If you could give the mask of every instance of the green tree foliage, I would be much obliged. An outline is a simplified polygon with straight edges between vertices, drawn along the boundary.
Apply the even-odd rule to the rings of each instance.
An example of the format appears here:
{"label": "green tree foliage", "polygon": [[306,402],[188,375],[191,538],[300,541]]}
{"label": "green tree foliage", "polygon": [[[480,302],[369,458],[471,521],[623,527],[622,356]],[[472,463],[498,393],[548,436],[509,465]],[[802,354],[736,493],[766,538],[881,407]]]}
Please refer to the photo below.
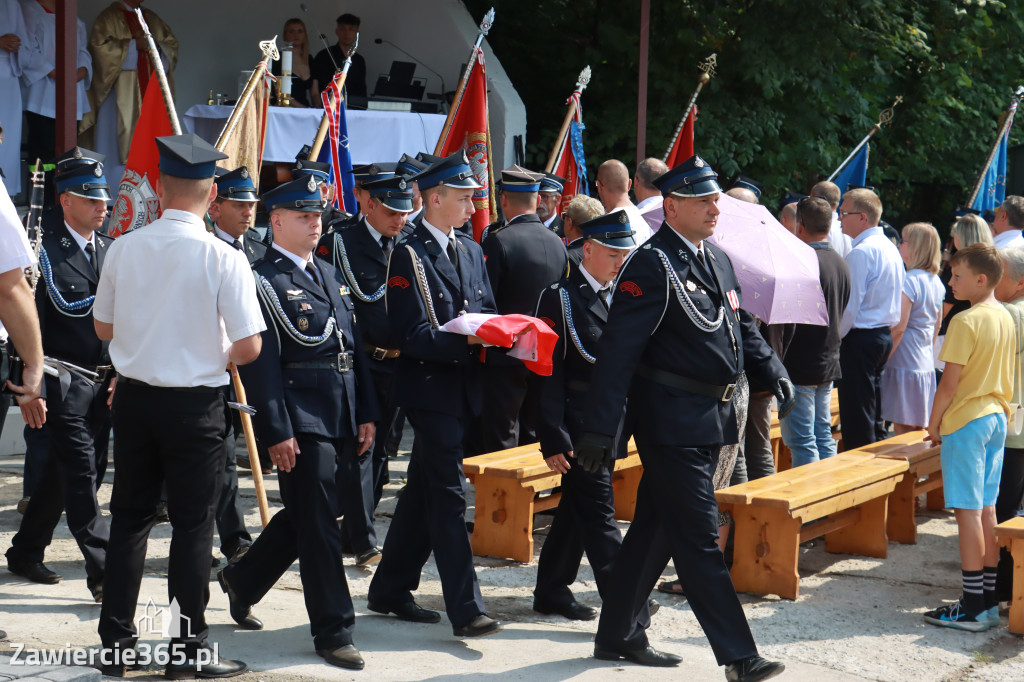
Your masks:
{"label": "green tree foliage", "polygon": [[[646,154],[661,157],[697,81],[699,61],[716,52],[719,70],[700,95],[695,148],[725,176],[748,175],[766,183],[765,203],[771,205],[787,190],[806,192],[814,182],[828,176],[899,95],[903,97],[892,122],[872,140],[868,181],[880,189],[888,219],[898,226],[910,220],[932,220],[945,232],[953,208],[966,200],[995,137],[999,116],[1024,78],[1024,17],[1017,2],[974,0],[860,0],[651,0],[650,54]],[[590,63],[595,74],[583,98],[586,149],[591,175],[602,160],[617,157],[633,167],[636,157],[636,137],[640,0],[464,0],[475,17],[494,5],[498,17],[488,39],[526,104],[528,115],[527,165],[543,167],[565,112],[565,101],[581,68]],[[1024,137],[1015,130],[1011,143]]]}

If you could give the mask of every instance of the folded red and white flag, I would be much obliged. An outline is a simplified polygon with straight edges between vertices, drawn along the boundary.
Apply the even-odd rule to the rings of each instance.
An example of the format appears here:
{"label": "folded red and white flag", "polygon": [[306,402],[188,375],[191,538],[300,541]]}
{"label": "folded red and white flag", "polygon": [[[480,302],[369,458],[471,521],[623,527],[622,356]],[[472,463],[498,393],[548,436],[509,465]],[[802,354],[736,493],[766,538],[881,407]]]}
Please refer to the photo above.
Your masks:
{"label": "folded red and white flag", "polygon": [[510,349],[507,355],[521,360],[530,371],[542,376],[550,376],[552,372],[552,355],[558,339],[557,333],[541,320],[535,317],[519,314],[499,315],[476,313],[468,313],[452,319],[440,327],[442,331],[467,335],[475,335],[482,339],[486,344]]}

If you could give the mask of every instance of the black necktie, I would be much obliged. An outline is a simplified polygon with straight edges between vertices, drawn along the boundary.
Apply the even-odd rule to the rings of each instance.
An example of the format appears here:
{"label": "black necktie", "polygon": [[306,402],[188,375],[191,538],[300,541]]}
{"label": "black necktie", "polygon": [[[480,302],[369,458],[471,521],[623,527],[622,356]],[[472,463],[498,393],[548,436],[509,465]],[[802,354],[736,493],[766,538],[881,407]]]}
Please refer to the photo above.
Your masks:
{"label": "black necktie", "polygon": [[380,241],[381,247],[386,259],[390,254],[393,248],[392,243],[392,238],[386,236],[382,236]]}
{"label": "black necktie", "polygon": [[305,270],[317,285],[323,290],[323,283],[320,276],[319,272],[312,262],[306,262]]}
{"label": "black necktie", "polygon": [[600,300],[606,309],[610,308],[609,293],[610,295],[610,286],[605,286],[599,289],[598,294]]}
{"label": "black necktie", "polygon": [[98,275],[98,263],[96,257],[94,245],[90,242],[85,245],[85,250],[88,256],[91,265],[94,272]]}
{"label": "black necktie", "polygon": [[453,236],[449,240],[447,248],[447,254],[449,259],[454,267],[458,272],[458,256],[456,244],[456,240]]}
{"label": "black necktie", "polygon": [[232,245],[234,248],[241,251],[243,249],[242,244],[240,240],[236,238],[236,239],[233,240]]}
{"label": "black necktie", "polygon": [[696,254],[698,259],[702,266],[704,266],[707,270],[707,264],[705,255],[703,249],[698,248]]}

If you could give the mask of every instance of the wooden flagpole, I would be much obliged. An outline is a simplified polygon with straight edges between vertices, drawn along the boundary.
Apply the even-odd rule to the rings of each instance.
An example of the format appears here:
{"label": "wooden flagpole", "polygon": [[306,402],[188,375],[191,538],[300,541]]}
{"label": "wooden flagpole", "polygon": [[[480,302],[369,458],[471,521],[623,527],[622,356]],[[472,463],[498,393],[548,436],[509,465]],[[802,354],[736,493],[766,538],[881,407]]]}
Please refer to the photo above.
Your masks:
{"label": "wooden flagpole", "polygon": [[214,145],[219,151],[223,151],[230,137],[242,116],[256,89],[260,84],[267,70],[267,61],[277,61],[280,57],[276,44],[276,35],[270,41],[260,41],[259,46],[264,58],[257,65],[250,76],[241,94]]}
{"label": "wooden flagpole", "polygon": [[[318,157],[328,133],[330,124],[330,115],[333,115],[334,110],[340,103],[336,101],[331,101],[331,112],[325,111],[323,115],[311,148],[310,154],[306,159],[315,161]],[[340,71],[341,77],[337,87],[340,93],[344,87],[347,80],[347,75],[351,65],[351,60],[358,47],[359,41],[359,34],[357,33],[354,42],[346,54],[346,58]]]}
{"label": "wooden flagpole", "polygon": [[892,106],[882,111],[877,122],[872,127],[867,134],[853,150],[827,179],[830,183],[839,174],[854,157],[865,144],[867,144],[871,137],[881,129],[881,127],[891,122],[894,115],[894,107],[902,102],[902,96],[897,96]]}
{"label": "wooden flagpole", "polygon": [[[577,111],[577,97],[570,96],[568,104],[568,109],[545,168],[545,172],[552,173],[559,160],[559,156],[565,142],[572,121]],[[573,94],[580,93],[586,88],[591,79],[591,69],[588,64],[579,74]]]}
{"label": "wooden flagpole", "polygon": [[453,100],[434,151],[434,155],[440,155],[446,141],[466,88],[468,80],[476,61],[476,53],[493,24],[495,13],[493,6],[485,15],[479,27],[479,32],[465,69],[461,77]]}
{"label": "wooden flagpole", "polygon": [[1024,86],[1019,86],[1012,99],[1010,106],[1002,113],[999,124],[999,132],[994,143],[991,148],[974,187],[966,204],[964,204],[968,207],[972,206],[980,190],[987,172],[993,161],[1003,138],[1007,133],[1013,122],[1013,113],[1020,101],[1024,100]]}
{"label": "wooden flagpole", "polygon": [[709,82],[715,71],[717,64],[717,58],[715,52],[697,67],[701,72],[696,87],[678,124],[671,140],[661,161],[667,161],[675,146],[689,116],[704,85]]}
{"label": "wooden flagpole", "polygon": [[145,20],[141,8],[135,8],[134,11],[146,38],[149,59],[157,78],[166,109],[172,126],[172,130],[175,135],[181,135],[182,131],[169,85],[155,41]]}

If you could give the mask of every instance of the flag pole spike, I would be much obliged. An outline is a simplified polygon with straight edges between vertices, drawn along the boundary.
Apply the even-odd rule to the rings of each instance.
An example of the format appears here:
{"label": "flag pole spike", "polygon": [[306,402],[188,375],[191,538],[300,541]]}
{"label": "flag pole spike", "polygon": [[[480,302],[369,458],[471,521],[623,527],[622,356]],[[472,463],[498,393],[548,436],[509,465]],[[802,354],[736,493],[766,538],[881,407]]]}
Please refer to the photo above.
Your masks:
{"label": "flag pole spike", "polygon": [[435,146],[434,155],[439,155],[443,149],[466,88],[473,67],[477,59],[477,53],[484,38],[492,27],[495,19],[495,11],[493,6],[485,15],[479,26],[479,32],[472,49],[465,69],[460,79],[439,138]]}
{"label": "flag pole spike", "polygon": [[1007,109],[1002,112],[998,127],[999,131],[995,141],[990,150],[977,180],[965,205],[971,207],[976,199],[988,170],[994,159],[1002,140],[1012,125],[1015,111],[1018,105],[1024,98],[1024,86],[1018,86]]}
{"label": "flag pole spike", "polygon": [[571,122],[576,113],[579,99],[577,94],[581,95],[590,82],[592,73],[589,64],[580,73],[576,83],[574,91],[568,100],[568,109],[545,168],[545,172],[552,173],[557,164],[562,150],[565,144]]}
{"label": "flag pole spike", "polygon": [[678,140],[686,121],[695,105],[697,99],[703,86],[708,83],[715,74],[717,66],[717,53],[713,53],[697,66],[701,73],[698,79],[698,83],[674,132],[673,136],[663,157],[662,161],[667,161]]}
{"label": "flag pole spike", "polygon": [[890,123],[894,115],[894,108],[903,101],[902,96],[897,96],[892,105],[882,111],[879,115],[878,121],[874,124],[867,134],[850,153],[827,179],[830,183],[837,176],[857,154],[860,150],[881,127]]}
{"label": "flag pole spike", "polygon": [[263,60],[258,63],[247,81],[242,93],[235,105],[214,146],[222,152],[226,147],[229,139],[241,118],[246,107],[257,87],[267,70],[267,62],[280,60],[280,54],[276,45],[276,35],[271,40],[259,42],[259,48],[263,55]]}

